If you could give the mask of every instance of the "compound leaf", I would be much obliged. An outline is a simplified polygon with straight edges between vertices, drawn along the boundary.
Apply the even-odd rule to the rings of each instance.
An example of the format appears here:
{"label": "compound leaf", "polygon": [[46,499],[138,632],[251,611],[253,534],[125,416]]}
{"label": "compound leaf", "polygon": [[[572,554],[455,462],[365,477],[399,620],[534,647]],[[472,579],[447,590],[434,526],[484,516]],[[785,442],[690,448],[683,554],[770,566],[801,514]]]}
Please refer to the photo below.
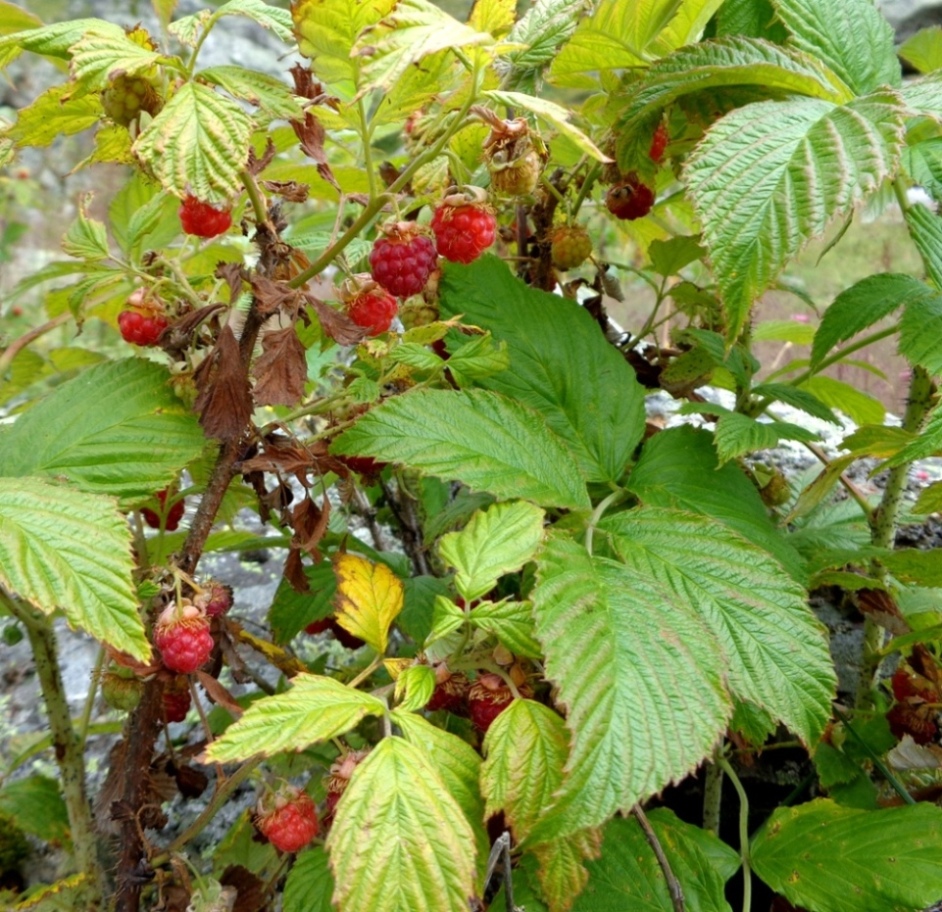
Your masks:
{"label": "compound leaf", "polygon": [[702,516],[658,508],[642,508],[617,514],[602,521],[598,530],[611,536],[610,545],[615,555],[634,573],[671,591],[674,604],[683,603],[702,617],[721,646],[729,685],[734,696],[764,708],[807,742],[813,744],[829,719],[836,680],[825,631],[807,605],[807,592],[787,575],[783,568],[754,544],[715,521]]}

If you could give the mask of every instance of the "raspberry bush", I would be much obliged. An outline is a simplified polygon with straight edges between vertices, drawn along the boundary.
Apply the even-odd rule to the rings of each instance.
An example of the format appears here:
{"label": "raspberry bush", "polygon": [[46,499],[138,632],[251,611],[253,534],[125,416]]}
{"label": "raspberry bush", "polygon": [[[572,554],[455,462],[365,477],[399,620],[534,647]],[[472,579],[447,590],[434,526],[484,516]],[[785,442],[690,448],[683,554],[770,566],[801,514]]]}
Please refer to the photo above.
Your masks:
{"label": "raspberry bush", "polygon": [[[0,62],[12,79],[42,55],[57,79],[17,111],[0,108],[0,261],[20,278],[0,303],[0,608],[4,645],[28,640],[49,731],[0,743],[1,907],[17,909],[440,912],[493,909],[801,909],[830,912],[934,908],[942,897],[942,811],[937,807],[942,679],[938,553],[896,546],[901,526],[940,511],[940,483],[907,495],[913,462],[942,453],[941,112],[938,35],[930,28],[900,45],[871,0],[708,0],[480,2],[461,20],[426,0],[296,0],[287,6],[233,0],[193,13],[161,1],[143,24],[89,19],[45,23],[19,5],[5,3]],[[862,208],[874,219],[884,208],[916,265],[909,273],[881,268],[823,301],[797,285],[790,268],[808,245],[840,258],[848,227]],[[891,336],[907,364],[907,396],[898,422],[846,378],[863,349]],[[264,549],[278,556],[279,585],[260,608],[222,568]],[[61,642],[84,637],[99,645],[84,705],[66,702]],[[227,52],[232,19],[278,45],[265,72],[207,56]],[[57,254],[38,257],[40,214],[69,206]],[[759,304],[769,292],[808,306],[800,321],[764,320]],[[69,192],[40,204],[42,183],[29,175],[46,154]],[[784,444],[810,453],[815,469],[793,478],[775,463]],[[826,627],[821,602],[841,605],[845,617]],[[57,866],[37,864],[42,842],[59,850]]]}

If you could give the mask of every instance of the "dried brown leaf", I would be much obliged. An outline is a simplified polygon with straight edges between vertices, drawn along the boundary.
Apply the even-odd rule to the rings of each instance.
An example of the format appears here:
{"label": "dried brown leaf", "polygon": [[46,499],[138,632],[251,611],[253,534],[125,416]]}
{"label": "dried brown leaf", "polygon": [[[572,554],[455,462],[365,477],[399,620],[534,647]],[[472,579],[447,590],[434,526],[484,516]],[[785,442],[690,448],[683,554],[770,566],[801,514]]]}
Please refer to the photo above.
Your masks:
{"label": "dried brown leaf", "polygon": [[221,279],[226,282],[229,287],[230,293],[230,302],[234,304],[242,293],[243,280],[245,276],[241,262],[219,263],[214,273],[215,277]]}
{"label": "dried brown leaf", "polygon": [[271,181],[267,180],[261,182],[261,185],[270,192],[281,197],[287,201],[301,203],[307,201],[309,194],[309,189],[308,185],[293,181]]}
{"label": "dried brown leaf", "polygon": [[250,147],[247,164],[247,171],[255,177],[262,172],[273,160],[276,153],[276,149],[273,140],[269,137],[267,140],[265,149],[261,157],[256,156],[254,149]]}
{"label": "dried brown leaf", "polygon": [[197,678],[212,702],[223,707],[238,719],[244,710],[236,701],[232,694],[215,678],[205,672],[196,671]]}
{"label": "dried brown leaf", "polygon": [[262,337],[263,352],[256,361],[253,370],[256,381],[254,393],[256,402],[261,405],[278,405],[295,406],[303,398],[305,382],[307,378],[307,366],[305,350],[298,337],[293,325],[283,329],[265,333]]}
{"label": "dried brown leaf", "polygon": [[194,379],[198,392],[194,407],[207,436],[228,440],[238,438],[244,431],[252,415],[253,403],[246,370],[241,357],[239,345],[231,328],[227,326],[221,331],[215,347],[195,372]]}
{"label": "dried brown leaf", "polygon": [[281,309],[292,316],[296,314],[301,302],[301,293],[285,282],[273,280],[261,275],[255,274],[250,277],[250,282],[256,301],[256,307],[260,316],[270,316]]}
{"label": "dried brown leaf", "polygon": [[340,345],[352,345],[357,344],[367,337],[368,330],[355,324],[346,313],[332,308],[322,301],[310,295],[305,295],[306,299],[314,308],[325,334]]}
{"label": "dried brown leaf", "polygon": [[270,899],[266,893],[265,884],[260,878],[242,866],[230,866],[225,869],[220,879],[220,885],[234,888],[237,892],[237,898],[231,912],[266,912],[270,907]]}

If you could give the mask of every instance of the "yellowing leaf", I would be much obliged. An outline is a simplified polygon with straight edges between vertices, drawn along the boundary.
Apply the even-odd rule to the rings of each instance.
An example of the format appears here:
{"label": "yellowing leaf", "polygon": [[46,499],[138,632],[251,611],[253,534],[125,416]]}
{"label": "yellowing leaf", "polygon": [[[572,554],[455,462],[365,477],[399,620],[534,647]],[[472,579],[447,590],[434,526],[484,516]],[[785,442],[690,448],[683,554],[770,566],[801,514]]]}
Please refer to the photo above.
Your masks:
{"label": "yellowing leaf", "polygon": [[389,627],[403,607],[403,587],[401,582],[386,565],[373,563],[364,558],[351,554],[341,554],[334,557],[333,564],[338,584],[336,599],[337,621],[345,630],[362,639],[380,654],[386,653]]}

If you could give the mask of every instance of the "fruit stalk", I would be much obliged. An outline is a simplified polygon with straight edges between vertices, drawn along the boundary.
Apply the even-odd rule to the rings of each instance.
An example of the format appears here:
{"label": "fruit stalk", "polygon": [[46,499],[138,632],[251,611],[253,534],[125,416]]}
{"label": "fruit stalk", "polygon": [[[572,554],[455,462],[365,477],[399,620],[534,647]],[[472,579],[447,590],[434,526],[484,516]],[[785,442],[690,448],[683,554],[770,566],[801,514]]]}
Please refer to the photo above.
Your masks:
{"label": "fruit stalk", "polygon": [[58,661],[55,635],[50,623],[45,617],[38,616],[29,606],[0,592],[0,600],[25,627],[32,651],[52,736],[52,744],[61,778],[63,797],[66,805],[76,865],[87,881],[87,907],[91,910],[99,908],[103,896],[104,872],[97,855],[98,840],[87,793],[83,750],[77,734],[73,727]]}

